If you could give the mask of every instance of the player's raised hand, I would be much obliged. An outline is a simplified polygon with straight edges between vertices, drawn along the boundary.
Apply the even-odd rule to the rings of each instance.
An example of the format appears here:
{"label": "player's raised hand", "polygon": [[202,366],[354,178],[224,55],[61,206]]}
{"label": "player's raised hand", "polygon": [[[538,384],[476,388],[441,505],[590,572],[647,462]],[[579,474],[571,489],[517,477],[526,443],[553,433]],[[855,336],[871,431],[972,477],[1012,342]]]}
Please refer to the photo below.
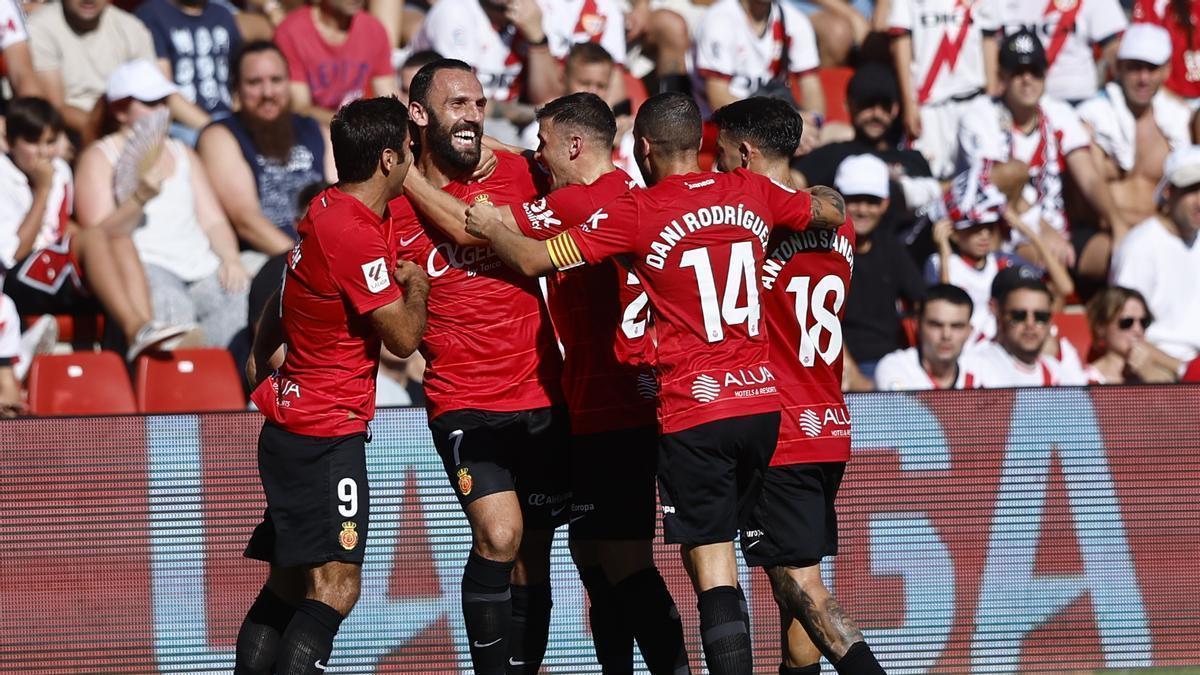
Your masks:
{"label": "player's raised hand", "polygon": [[542,20],[542,11],[535,0],[506,0],[506,17],[518,30],[527,41],[533,44],[541,44],[545,38]]}
{"label": "player's raised hand", "polygon": [[483,239],[490,239],[490,233],[497,227],[503,227],[502,218],[500,212],[491,202],[485,201],[472,204],[467,210],[466,231],[473,236]]}
{"label": "player's raised hand", "polygon": [[406,294],[421,290],[428,292],[430,284],[428,276],[420,266],[410,261],[400,260],[393,271],[393,279],[404,289]]}
{"label": "player's raised hand", "polygon": [[482,144],[480,159],[475,169],[470,178],[472,182],[485,180],[493,174],[498,166],[499,162],[494,151],[486,144]]}

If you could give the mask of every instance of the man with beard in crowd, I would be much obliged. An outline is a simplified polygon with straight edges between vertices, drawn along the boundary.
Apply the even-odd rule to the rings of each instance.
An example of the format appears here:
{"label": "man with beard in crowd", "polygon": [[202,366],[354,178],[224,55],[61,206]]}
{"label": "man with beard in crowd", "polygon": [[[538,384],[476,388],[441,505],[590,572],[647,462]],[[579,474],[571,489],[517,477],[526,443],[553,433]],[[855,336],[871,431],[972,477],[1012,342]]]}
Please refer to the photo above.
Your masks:
{"label": "man with beard in crowd", "polygon": [[[548,637],[551,602],[549,555],[555,527],[566,521],[570,504],[567,461],[568,427],[560,388],[561,358],[537,282],[507,269],[488,247],[450,237],[416,212],[406,198],[390,204],[398,258],[423,265],[431,278],[428,330],[419,349],[428,362],[424,379],[430,427],[438,453],[472,528],[472,546],[464,571],[461,590],[465,626],[475,673],[538,672]],[[496,169],[483,180],[471,180],[481,160],[482,127],[488,100],[470,65],[460,60],[444,59],[425,65],[411,81],[409,109],[422,153],[415,164],[428,182],[463,201],[512,205],[530,201],[543,191],[533,180],[535,172],[526,158],[498,150]]]}
{"label": "man with beard in crowd", "polygon": [[222,119],[209,126],[200,137],[197,148],[223,208],[230,218],[243,247],[271,256],[286,253],[295,243],[299,204],[296,196],[308,185],[323,180],[334,182],[336,172],[331,165],[332,157],[328,141],[316,120],[292,112],[287,63],[283,55],[273,43],[261,41],[247,44],[234,60],[231,81],[241,106],[236,114]]}

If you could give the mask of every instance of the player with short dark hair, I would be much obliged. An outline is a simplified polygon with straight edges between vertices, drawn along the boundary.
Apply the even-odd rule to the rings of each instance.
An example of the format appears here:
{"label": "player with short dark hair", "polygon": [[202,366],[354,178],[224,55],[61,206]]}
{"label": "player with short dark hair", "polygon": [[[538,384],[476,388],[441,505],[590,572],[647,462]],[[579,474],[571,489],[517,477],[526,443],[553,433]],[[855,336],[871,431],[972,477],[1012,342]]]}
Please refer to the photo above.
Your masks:
{"label": "player with short dark hair", "polygon": [[488,238],[504,262],[527,275],[564,271],[625,254],[632,258],[632,268],[645,287],[658,332],[655,359],[659,389],[659,428],[658,474],[666,541],[680,544],[684,562],[698,594],[702,638],[707,666],[712,673],[750,673],[752,665],[748,619],[744,614],[732,542],[754,504],[779,431],[779,401],[767,343],[760,329],[760,269],[770,231],[776,222],[798,227],[836,228],[845,218],[837,208],[778,186],[766,178],[741,170],[726,174],[702,172],[697,162],[702,130],[699,110],[690,96],[670,92],[650,98],[642,107],[635,122],[637,157],[651,187],[623,195],[544,243],[520,236],[484,217],[488,208],[469,209],[468,222],[474,234]]}
{"label": "player with short dark hair", "polygon": [[[423,66],[411,82],[409,108],[422,152],[405,189],[412,197],[392,202],[394,237],[399,257],[423,264],[431,278],[428,330],[420,348],[427,361],[424,381],[430,430],[443,465],[472,529],[472,544],[461,587],[464,622],[476,674],[537,672],[547,645],[551,605],[549,557],[555,526],[566,522],[570,503],[568,457],[569,430],[561,392],[561,357],[537,282],[512,273],[480,240],[441,231],[428,213],[430,201],[418,194],[443,191],[461,201],[520,205],[544,191],[535,182],[530,161],[519,155],[498,150],[494,172],[482,179],[474,176],[481,159],[482,126],[487,99],[472,69],[461,61],[442,59]],[[461,215],[464,205],[452,200]]]}
{"label": "player with short dark hair", "polygon": [[[688,666],[679,614],[651,555],[656,516],[655,487],[655,453],[658,437],[654,414],[654,381],[648,358],[646,297],[636,276],[615,261],[607,261],[578,274],[552,274],[548,280],[548,304],[564,353],[563,387],[572,426],[570,543],[572,554],[589,597],[590,626],[599,662],[606,673],[632,673],[634,638],[651,673],[685,673]],[[558,98],[537,111],[539,143],[535,158],[548,168],[554,190],[541,199],[493,209],[488,217],[525,236],[542,240],[555,236],[571,224],[583,221],[600,207],[630,190],[634,183],[628,174],[614,167],[610,155],[617,124],[606,102],[593,93],[578,93]],[[462,228],[462,203],[455,201],[450,210],[458,210],[448,228]]]}
{"label": "player with short dark hair", "polygon": [[[853,268],[856,231],[848,220],[836,230],[798,231],[776,230],[771,237],[762,269],[763,295],[772,370],[778,380],[782,411],[778,442],[765,475],[761,496],[741,534],[741,547],[748,565],[764,567],[782,616],[791,620],[782,629],[781,675],[819,675],[823,653],[840,673],[871,674],[883,672],[857,627],[822,582],[819,564],[823,557],[837,555],[836,495],[850,455],[850,416],[841,391],[843,359],[842,324]],[[753,96],[718,109],[714,119],[718,127],[718,165],[724,171],[747,169],[785,185],[791,183],[789,162],[799,143],[802,121],[785,101]]]}
{"label": "player with short dark hair", "polygon": [[[326,669],[337,630],[358,599],[369,521],[369,492],[365,448],[375,407],[375,382],[381,343],[393,353],[406,356],[415,349],[425,328],[428,279],[417,265],[397,260],[390,238],[388,202],[400,194],[411,162],[406,135],[408,120],[403,104],[390,97],[354,101],[334,114],[331,131],[340,182],[316,196],[298,227],[300,238],[289,257],[283,284],[262,315],[247,373],[254,390],[252,399],[266,418],[258,443],[259,471],[268,505],[262,523],[254,530],[245,555],[271,563],[270,577],[246,616],[238,635],[236,674],[316,675]],[[286,346],[286,356],[280,369],[269,373],[271,358],[281,344]]]}

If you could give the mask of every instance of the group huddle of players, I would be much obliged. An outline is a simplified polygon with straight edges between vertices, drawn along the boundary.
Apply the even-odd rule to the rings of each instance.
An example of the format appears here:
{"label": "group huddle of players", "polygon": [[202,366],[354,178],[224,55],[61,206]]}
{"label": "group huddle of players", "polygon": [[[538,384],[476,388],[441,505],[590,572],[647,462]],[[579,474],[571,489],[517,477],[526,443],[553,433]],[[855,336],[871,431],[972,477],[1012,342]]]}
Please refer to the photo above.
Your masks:
{"label": "group huddle of players", "polygon": [[462,610],[474,673],[537,673],[546,649],[551,614],[550,549],[555,527],[569,522],[570,548],[590,600],[589,619],[598,661],[604,673],[632,673],[635,643],[651,673],[690,673],[680,614],[651,556],[659,496],[666,543],[677,543],[697,596],[705,663],[712,674],[753,672],[747,606],[738,579],[733,541],[739,538],[745,560],[768,574],[783,620],[780,674],[819,673],[822,654],[842,673],[883,673],[861,633],[821,583],[818,563],[837,550],[834,500],[850,450],[849,416],[841,394],[841,319],[853,266],[854,237],[840,196],[829,188],[789,189],[788,161],[800,141],[801,119],[785,102],[753,97],[717,110],[719,173],[700,171],[701,115],[691,97],[664,93],[642,104],[635,123],[636,156],[649,188],[640,188],[612,163],[615,117],[601,98],[584,92],[554,100],[538,111],[538,152],[517,154],[482,137],[485,96],[469,65],[445,59],[425,66],[412,81],[408,108],[391,97],[363,100],[342,107],[330,128],[340,182],[312,200],[278,297],[262,316],[248,373],[266,420],[257,451],[268,508],[245,554],[271,563],[271,573],[238,633],[237,673],[319,673],[325,669],[339,625],[357,600],[369,520],[366,454],[380,344],[401,356],[419,348],[428,364],[424,380],[432,439],[473,532],[461,588]]}

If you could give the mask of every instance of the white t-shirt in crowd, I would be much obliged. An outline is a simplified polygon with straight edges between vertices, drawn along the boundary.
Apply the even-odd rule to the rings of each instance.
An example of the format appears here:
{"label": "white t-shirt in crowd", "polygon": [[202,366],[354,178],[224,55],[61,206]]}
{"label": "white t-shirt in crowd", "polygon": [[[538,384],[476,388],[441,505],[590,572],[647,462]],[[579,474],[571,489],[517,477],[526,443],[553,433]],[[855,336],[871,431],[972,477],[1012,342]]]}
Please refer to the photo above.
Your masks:
{"label": "white t-shirt in crowd", "polygon": [[[18,229],[33,204],[33,192],[27,177],[18,168],[7,155],[0,155],[0,266],[7,269],[13,267],[17,261],[15,255],[19,246]],[[35,238],[32,250],[37,251],[57,242],[66,232],[68,219],[73,211],[73,176],[69,165],[61,159],[54,159],[53,163],[54,173],[41,227]]]}
{"label": "white t-shirt in crowd", "polygon": [[1095,95],[1099,88],[1098,70],[1093,52],[1093,46],[1124,31],[1128,22],[1118,0],[999,0],[999,17],[1005,31],[1010,34],[1026,26],[1040,37],[1050,65],[1046,80],[1046,94],[1065,101],[1078,102]]}
{"label": "white t-shirt in crowd", "polygon": [[428,12],[413,42],[413,51],[434,50],[444,57],[462,60],[474,68],[488,100],[505,102],[518,100],[523,86],[522,75],[526,47],[521,45],[516,28],[509,24],[502,33],[497,31],[477,0],[438,0]]}
{"label": "white t-shirt in crowd", "polygon": [[986,79],[982,42],[984,33],[1000,29],[993,0],[979,0],[967,3],[956,0],[893,0],[888,21],[888,30],[894,34],[910,33],[913,52],[911,68],[912,82],[920,104],[934,104],[984,89]]}
{"label": "white t-shirt in crowd", "polygon": [[619,4],[613,0],[537,0],[543,14],[543,24],[551,54],[559,60],[565,59],[571,47],[578,43],[589,42],[599,43],[618,64],[624,64],[626,56],[624,14]]}
{"label": "white t-shirt in crowd", "polygon": [[29,36],[24,15],[19,3],[14,0],[0,0],[0,50],[7,49],[14,45],[28,40]]}
{"label": "white t-shirt in crowd", "polygon": [[1145,335],[1153,344],[1175,358],[1190,362],[1200,351],[1200,239],[1188,246],[1156,217],[1152,217],[1135,226],[1113,252],[1110,279],[1112,284],[1137,290],[1145,297],[1155,321]]}
{"label": "white t-shirt in crowd", "polygon": [[1023,190],[1023,196],[1040,218],[1061,233],[1067,230],[1063,192],[1063,159],[1072,152],[1088,148],[1091,137],[1072,107],[1055,99],[1043,97],[1040,106],[1044,119],[1027,134],[1013,127],[1011,113],[999,98],[979,97],[973,101],[961,120],[958,135],[958,170],[962,171],[985,158],[1000,162],[1015,158],[1030,166],[1030,180]]}
{"label": "white t-shirt in crowd", "polygon": [[966,349],[961,360],[978,379],[978,386],[985,388],[1029,387],[1042,386],[1066,386],[1085,385],[1088,381],[1076,350],[1065,340],[1059,340],[1062,360],[1041,354],[1034,364],[1026,364],[1011,356],[998,342],[992,341],[981,342]]}
{"label": "white t-shirt in crowd", "polygon": [[[902,350],[898,350],[884,356],[877,365],[875,373],[875,383],[878,391],[929,390],[938,388],[934,381],[921,365],[918,350],[915,346]],[[953,389],[970,389],[978,387],[978,378],[963,362],[961,357],[958,364],[958,372]]]}
{"label": "white t-shirt in crowd", "polygon": [[819,67],[819,59],[814,31],[808,18],[789,3],[772,2],[766,29],[760,36],[753,32],[749,18],[738,0],[719,0],[707,10],[696,32],[693,48],[694,68],[692,75],[694,88],[703,116],[707,119],[713,112],[704,93],[704,80],[714,77],[728,80],[731,93],[739,99],[747,97],[782,74],[783,56],[786,44],[788,72],[801,75]]}
{"label": "white t-shirt in crowd", "polygon": [[20,319],[14,301],[6,295],[0,294],[0,359],[11,366],[20,356]]}

